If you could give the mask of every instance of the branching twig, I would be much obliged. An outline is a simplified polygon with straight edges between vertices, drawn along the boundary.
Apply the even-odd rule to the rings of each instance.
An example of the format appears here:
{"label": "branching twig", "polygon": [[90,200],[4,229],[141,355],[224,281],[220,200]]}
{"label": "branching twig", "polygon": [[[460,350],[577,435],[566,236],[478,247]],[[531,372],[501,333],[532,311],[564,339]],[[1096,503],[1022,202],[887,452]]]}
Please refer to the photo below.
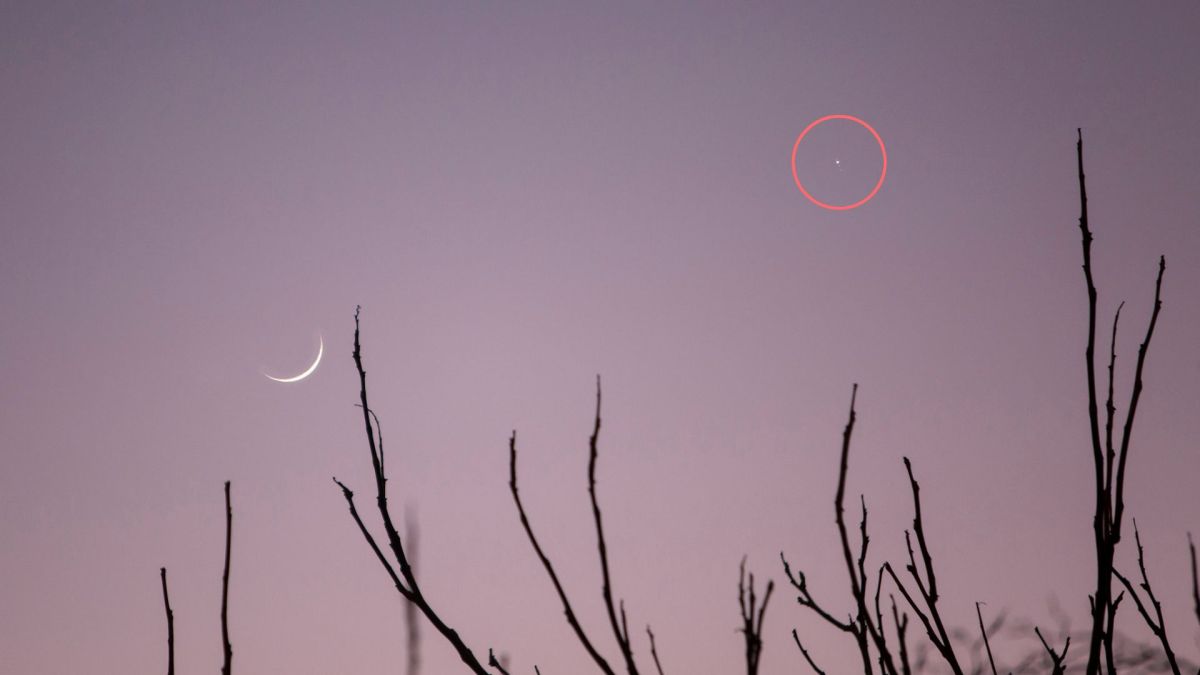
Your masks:
{"label": "branching twig", "polygon": [[1155,595],[1149,582],[1144,560],[1144,553],[1135,519],[1134,524],[1135,539],[1138,552],[1138,564],[1142,579],[1140,586],[1146,594],[1149,601],[1154,610],[1153,618],[1140,596],[1126,577],[1114,568],[1113,573],[1124,586],[1126,590],[1133,599],[1141,616],[1161,644],[1168,663],[1174,675],[1180,675],[1180,669],[1174,652],[1169,642],[1165,627],[1161,604]]}
{"label": "branching twig", "polygon": [[764,615],[774,588],[774,582],[769,580],[760,607],[756,596],[754,575],[750,572],[748,586],[745,566],[746,560],[744,556],[739,569],[738,597],[742,622],[741,631],[744,635],[746,664],[747,675],[757,675],[763,643],[762,636]]}
{"label": "branching twig", "polygon": [[356,309],[353,359],[358,372],[360,385],[359,405],[363,412],[363,420],[372,462],[376,491],[376,500],[389,548],[399,569],[398,574],[359,516],[354,501],[354,494],[348,487],[334,479],[342,490],[352,516],[370,547],[389,575],[400,594],[415,605],[440,634],[449,642],[465,665],[476,675],[491,675],[454,629],[450,628],[429,604],[418,583],[402,540],[395,526],[388,507],[387,494],[387,478],[384,470],[382,436],[376,434],[375,415],[368,402],[366,374],[362,361],[359,326],[359,309]]}
{"label": "branching twig", "polygon": [[1035,627],[1035,632],[1051,659],[1053,670],[1051,675],[1064,675],[1065,671],[1065,665],[1070,643],[1070,636],[1067,636],[1061,654],[1051,647],[1045,639],[1038,627]]}

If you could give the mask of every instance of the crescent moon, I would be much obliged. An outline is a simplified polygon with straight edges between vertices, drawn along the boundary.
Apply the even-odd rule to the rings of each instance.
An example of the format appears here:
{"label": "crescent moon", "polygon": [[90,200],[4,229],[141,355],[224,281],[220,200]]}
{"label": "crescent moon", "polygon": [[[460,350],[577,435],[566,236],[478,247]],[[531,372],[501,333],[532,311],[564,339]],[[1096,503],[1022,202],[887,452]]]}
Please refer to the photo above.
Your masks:
{"label": "crescent moon", "polygon": [[321,360],[323,353],[323,340],[319,335],[319,346],[318,353],[313,363],[304,371],[298,375],[288,378],[277,378],[264,373],[267,378],[276,382],[285,383],[293,383],[303,380],[312,374],[317,368]]}

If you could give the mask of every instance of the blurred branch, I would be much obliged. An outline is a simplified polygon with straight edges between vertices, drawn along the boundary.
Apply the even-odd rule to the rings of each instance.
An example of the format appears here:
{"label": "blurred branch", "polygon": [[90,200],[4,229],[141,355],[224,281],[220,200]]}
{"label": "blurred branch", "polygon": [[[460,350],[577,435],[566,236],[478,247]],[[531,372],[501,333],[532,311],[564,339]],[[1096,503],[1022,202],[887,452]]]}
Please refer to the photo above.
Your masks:
{"label": "blurred branch", "polygon": [[745,568],[746,560],[744,556],[739,569],[738,597],[743,625],[741,629],[745,639],[745,651],[747,675],[757,675],[763,643],[762,634],[765,611],[774,588],[774,582],[769,580],[760,607],[757,603],[754,576],[751,572],[747,583],[747,574]]}

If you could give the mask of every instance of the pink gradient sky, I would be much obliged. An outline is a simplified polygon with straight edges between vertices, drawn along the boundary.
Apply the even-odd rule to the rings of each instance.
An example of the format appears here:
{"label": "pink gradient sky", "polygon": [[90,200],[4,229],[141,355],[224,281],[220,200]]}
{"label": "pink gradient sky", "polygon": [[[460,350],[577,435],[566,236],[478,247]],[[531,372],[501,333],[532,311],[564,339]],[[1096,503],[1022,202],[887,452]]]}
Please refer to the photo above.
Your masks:
{"label": "pink gradient sky", "polygon": [[[615,582],[636,626],[653,623],[668,672],[720,675],[742,668],[735,588],[739,558],[781,583],[778,551],[805,570],[828,604],[848,607],[831,507],[840,434],[852,381],[861,383],[850,492],[865,492],[872,510],[873,562],[900,557],[911,508],[900,457],[914,458],[950,620],[970,626],[976,600],[1043,622],[1051,595],[1081,623],[1092,573],[1090,469],[1083,363],[1086,309],[1077,223],[1074,128],[1084,127],[1101,311],[1128,299],[1119,349],[1122,392],[1149,312],[1157,255],[1166,253],[1165,305],[1150,359],[1127,491],[1178,652],[1200,656],[1200,629],[1189,615],[1185,531],[1200,530],[1200,372],[1199,89],[1200,5],[1111,3],[884,5],[584,5],[240,4],[24,3],[0,7],[0,672],[17,675],[164,671],[165,637],[157,568],[170,568],[180,673],[217,671],[224,479],[232,479],[235,516],[231,619],[237,673],[399,673],[404,647],[401,602],[356,531],[330,476],[370,493],[351,354],[352,310],[361,303],[371,394],[387,433],[394,503],[418,510],[425,591],[472,646],[510,652],[516,672],[589,673],[507,495],[507,434],[520,431],[524,500],[588,627],[609,655],[585,484],[594,375],[603,374],[606,398],[599,473]],[[889,179],[874,200],[851,213],[820,211],[795,190],[788,164],[793,139],[811,120],[835,112],[869,120],[889,145]],[[764,674],[803,669],[787,632],[798,626],[831,672],[853,667],[849,644],[804,613],[781,587],[768,611]],[[285,387],[261,376],[303,369],[322,334],[327,359],[309,381]],[[426,675],[462,672],[450,650],[426,629]],[[827,151],[807,156],[832,198],[859,185],[829,173]],[[822,142],[864,166],[876,160],[850,131]]]}

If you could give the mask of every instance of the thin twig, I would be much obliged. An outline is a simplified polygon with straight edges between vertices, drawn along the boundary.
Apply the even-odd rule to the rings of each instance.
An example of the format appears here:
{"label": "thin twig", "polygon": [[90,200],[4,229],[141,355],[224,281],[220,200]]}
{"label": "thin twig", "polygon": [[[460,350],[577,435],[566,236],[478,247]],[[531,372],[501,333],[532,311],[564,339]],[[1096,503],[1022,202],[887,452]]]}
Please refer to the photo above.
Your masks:
{"label": "thin twig", "polygon": [[649,625],[647,625],[646,629],[649,639],[652,658],[656,668],[658,675],[664,675],[663,669],[659,660],[658,654],[657,654],[655,637]]}
{"label": "thin twig", "polygon": [[174,637],[173,614],[170,604],[168,591],[166,567],[160,568],[161,583],[167,623],[168,666],[167,675],[174,675]]}
{"label": "thin twig", "polygon": [[229,637],[227,612],[228,606],[228,594],[231,548],[232,512],[230,494],[230,481],[225,481],[224,486],[226,509],[226,529],[224,566],[222,590],[221,623],[223,646],[223,658],[222,675],[231,675],[232,649]]}
{"label": "thin twig", "polygon": [[983,641],[990,666],[993,675],[998,675],[986,628],[982,618],[981,607],[981,602],[975,602],[980,631]]}
{"label": "thin twig", "polygon": [[1144,552],[1135,519],[1134,524],[1135,539],[1138,552],[1138,564],[1142,579],[1141,587],[1146,594],[1154,610],[1154,617],[1151,616],[1146,606],[1128,579],[1114,568],[1113,573],[1121,583],[1125,586],[1126,590],[1133,599],[1140,614],[1153,633],[1158,639],[1162,647],[1168,663],[1174,675],[1181,675],[1175,653],[1170,644],[1165,627],[1161,604],[1155,595],[1149,582],[1144,560]]}
{"label": "thin twig", "polygon": [[1070,643],[1070,635],[1067,636],[1061,654],[1051,647],[1045,639],[1039,628],[1035,626],[1034,631],[1052,660],[1052,675],[1064,675],[1066,658]]}
{"label": "thin twig", "polygon": [[763,623],[766,608],[774,588],[774,582],[769,580],[760,606],[757,598],[753,573],[749,573],[748,582],[745,567],[747,558],[743,557],[739,570],[738,598],[742,622],[741,630],[745,639],[746,675],[757,675],[763,643],[762,639]]}
{"label": "thin twig", "polygon": [[510,490],[517,508],[521,523],[534,550],[551,580],[563,606],[566,620],[589,655],[605,675],[616,675],[607,661],[597,650],[581,625],[551,561],[545,553],[533,531],[519,494],[517,479],[517,457],[516,434],[515,430],[510,438]]}
{"label": "thin twig", "polygon": [[802,655],[809,665],[817,675],[826,675],[825,671],[820,668],[815,662],[809,653],[799,639],[797,631],[793,628],[792,635],[794,640]]}

